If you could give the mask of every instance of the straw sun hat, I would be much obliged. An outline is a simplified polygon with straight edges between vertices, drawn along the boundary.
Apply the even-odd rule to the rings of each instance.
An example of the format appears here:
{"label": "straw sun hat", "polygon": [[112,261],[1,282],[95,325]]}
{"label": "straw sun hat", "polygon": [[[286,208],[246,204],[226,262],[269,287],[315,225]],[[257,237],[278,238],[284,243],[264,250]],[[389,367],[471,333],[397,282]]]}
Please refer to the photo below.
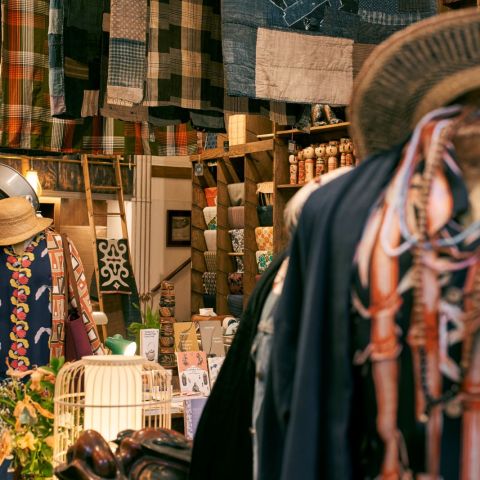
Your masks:
{"label": "straw sun hat", "polygon": [[430,111],[452,103],[464,94],[480,89],[480,10],[476,8],[468,8],[456,12],[442,14],[417,23],[393,35],[374,50],[363,66],[355,82],[349,116],[352,123],[351,132],[359,157],[363,158],[368,155],[389,148],[406,140],[420,119]]}
{"label": "straw sun hat", "polygon": [[0,200],[0,246],[13,245],[25,241],[44,230],[52,224],[52,219],[37,217],[33,207],[27,199],[22,197],[13,197]]}

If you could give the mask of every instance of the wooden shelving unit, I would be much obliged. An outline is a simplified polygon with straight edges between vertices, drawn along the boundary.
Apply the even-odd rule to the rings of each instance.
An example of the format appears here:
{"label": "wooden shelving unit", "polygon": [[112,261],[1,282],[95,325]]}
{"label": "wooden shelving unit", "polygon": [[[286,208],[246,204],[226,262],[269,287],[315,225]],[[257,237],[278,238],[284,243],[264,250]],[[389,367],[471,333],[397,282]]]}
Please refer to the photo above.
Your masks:
{"label": "wooden shelving unit", "polygon": [[[273,170],[273,140],[250,142],[248,144],[233,146],[227,151],[221,148],[207,150],[200,155],[191,156],[192,162],[217,161],[216,178],[208,180],[202,177],[193,177],[192,220],[192,313],[197,313],[202,304],[203,292],[202,274],[207,270],[203,253],[206,247],[203,233],[206,227],[202,209],[206,206],[203,188],[210,186],[217,186],[217,237],[216,314],[230,314],[227,301],[229,293],[228,274],[236,271],[235,257],[242,257],[245,269],[243,274],[244,294],[244,303],[246,303],[255,285],[255,278],[257,274],[255,229],[258,225],[257,206],[257,183],[272,180]],[[245,216],[244,253],[236,253],[232,251],[231,238],[229,232],[232,228],[228,223],[228,211],[230,201],[227,188],[230,183],[245,183],[245,203],[244,208]],[[204,166],[204,172],[208,169]]]}
{"label": "wooden shelving unit", "polygon": [[[203,233],[206,227],[203,215],[205,203],[203,188],[216,185],[218,190],[217,205],[217,289],[216,310],[217,314],[229,314],[227,299],[229,292],[227,279],[229,273],[235,271],[235,257],[242,257],[245,265],[244,280],[244,302],[246,303],[256,283],[255,278],[257,274],[255,229],[258,225],[257,207],[258,203],[256,192],[258,182],[274,181],[273,217],[274,239],[274,253],[280,252],[287,246],[289,239],[285,231],[283,218],[285,206],[292,197],[303,185],[289,185],[288,141],[293,138],[302,147],[331,140],[336,140],[348,135],[349,122],[312,128],[309,133],[294,129],[277,131],[254,136],[259,140],[239,145],[230,146],[227,152],[222,148],[212,149],[191,157],[192,162],[203,162],[207,171],[206,162],[217,161],[217,173],[215,178],[194,177],[193,181],[192,230],[192,312],[197,313],[200,306],[203,292],[202,275],[206,268],[203,252],[206,248]],[[229,183],[245,182],[245,248],[243,254],[232,253],[232,248],[228,222],[228,208],[230,204],[227,188]]]}

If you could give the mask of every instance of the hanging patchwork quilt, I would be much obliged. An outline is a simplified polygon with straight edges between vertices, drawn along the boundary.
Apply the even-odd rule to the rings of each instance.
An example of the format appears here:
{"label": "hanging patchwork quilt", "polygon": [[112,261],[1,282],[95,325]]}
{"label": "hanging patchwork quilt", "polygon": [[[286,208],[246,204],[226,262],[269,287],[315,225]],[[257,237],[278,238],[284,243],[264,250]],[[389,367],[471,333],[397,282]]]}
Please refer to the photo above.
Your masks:
{"label": "hanging patchwork quilt", "polygon": [[261,114],[282,125],[294,125],[302,115],[305,107],[301,105],[289,105],[277,102],[261,101],[245,98],[231,97],[226,94],[221,36],[220,0],[149,0],[149,13],[147,72],[144,103],[149,108],[149,122],[158,126],[169,125],[191,121],[195,128],[212,132],[225,132],[224,114]]}
{"label": "hanging patchwork quilt", "polygon": [[100,71],[102,18],[103,10],[101,2],[92,2],[88,0],[50,0],[48,39],[49,53],[49,79],[51,114],[60,118],[79,118],[98,114],[98,94],[100,83]]}
{"label": "hanging patchwork quilt", "polygon": [[[196,135],[191,127],[180,125],[172,129],[153,127],[146,122],[127,122],[110,118],[94,117],[70,119],[52,118],[49,82],[55,82],[60,63],[50,62],[53,72],[49,72],[49,22],[50,0],[2,0],[1,28],[2,32],[2,54],[0,72],[1,91],[0,112],[0,147],[5,148],[68,153],[117,154],[129,155],[158,154],[185,155],[196,150]],[[52,101],[54,107],[61,105],[63,89],[55,90],[56,97]],[[60,27],[53,28],[51,35],[57,35]],[[78,19],[71,22],[82,26]],[[68,107],[68,92],[65,101]],[[66,58],[64,68],[68,67]]]}
{"label": "hanging patchwork quilt", "polygon": [[141,103],[144,96],[144,83],[146,68],[147,28],[147,0],[111,0],[109,61],[108,70],[107,103],[130,106]]}
{"label": "hanging patchwork quilt", "polygon": [[437,13],[436,0],[224,0],[222,6],[223,57],[228,94],[263,99],[270,99],[289,102],[326,103],[333,105],[345,105],[349,103],[354,76],[375,44],[379,43],[393,33],[412,23]]}

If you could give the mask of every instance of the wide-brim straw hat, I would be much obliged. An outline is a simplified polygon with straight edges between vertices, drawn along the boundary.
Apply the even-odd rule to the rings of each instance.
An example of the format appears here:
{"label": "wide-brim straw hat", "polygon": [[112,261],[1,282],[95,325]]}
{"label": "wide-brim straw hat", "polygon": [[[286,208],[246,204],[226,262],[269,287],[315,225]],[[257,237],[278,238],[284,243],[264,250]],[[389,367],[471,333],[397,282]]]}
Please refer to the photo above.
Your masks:
{"label": "wide-brim straw hat", "polygon": [[6,246],[13,245],[25,241],[46,229],[52,224],[53,220],[47,218],[37,217],[35,210],[29,201],[23,197],[12,197],[0,200],[0,246]]}
{"label": "wide-brim straw hat", "polygon": [[406,140],[420,119],[429,112],[452,103],[464,94],[480,89],[480,10],[474,7],[450,13],[445,13],[414,24],[398,32],[374,49],[359,73],[355,81],[349,115],[351,123],[351,132],[355,145],[357,155],[361,158],[373,153],[390,148]]}

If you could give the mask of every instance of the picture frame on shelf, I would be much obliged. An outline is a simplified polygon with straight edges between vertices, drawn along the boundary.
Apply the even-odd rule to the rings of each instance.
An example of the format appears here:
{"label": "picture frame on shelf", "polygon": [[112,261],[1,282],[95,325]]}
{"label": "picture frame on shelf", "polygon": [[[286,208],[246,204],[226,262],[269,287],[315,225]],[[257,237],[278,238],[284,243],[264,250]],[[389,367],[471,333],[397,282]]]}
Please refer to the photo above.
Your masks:
{"label": "picture frame on shelf", "polygon": [[167,221],[166,247],[191,247],[191,210],[167,210]]}

